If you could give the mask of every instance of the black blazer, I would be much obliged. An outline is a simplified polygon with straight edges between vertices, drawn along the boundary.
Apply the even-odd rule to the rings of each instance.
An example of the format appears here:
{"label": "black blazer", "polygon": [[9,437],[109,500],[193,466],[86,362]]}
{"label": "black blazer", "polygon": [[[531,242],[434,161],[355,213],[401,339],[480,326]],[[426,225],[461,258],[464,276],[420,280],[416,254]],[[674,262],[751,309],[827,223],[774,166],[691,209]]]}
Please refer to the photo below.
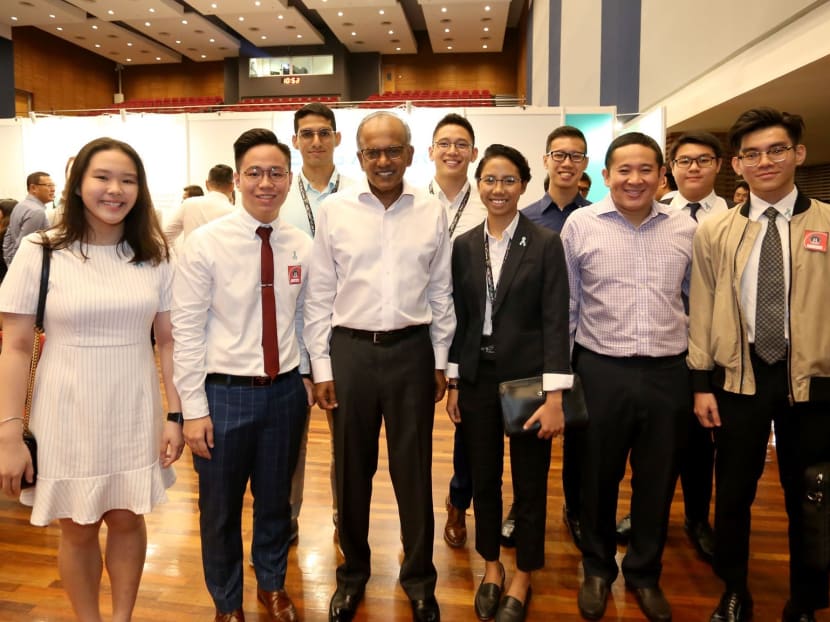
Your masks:
{"label": "black blazer", "polygon": [[[510,380],[550,373],[571,374],[569,359],[569,294],[566,262],[562,243],[558,234],[533,223],[519,212],[519,221],[498,283],[493,315],[492,339],[496,349],[496,363],[500,380]],[[455,239],[452,256],[453,296],[458,326],[449,353],[449,362],[460,364],[460,376],[473,383],[477,378],[487,293],[484,248],[484,232],[485,222]]]}

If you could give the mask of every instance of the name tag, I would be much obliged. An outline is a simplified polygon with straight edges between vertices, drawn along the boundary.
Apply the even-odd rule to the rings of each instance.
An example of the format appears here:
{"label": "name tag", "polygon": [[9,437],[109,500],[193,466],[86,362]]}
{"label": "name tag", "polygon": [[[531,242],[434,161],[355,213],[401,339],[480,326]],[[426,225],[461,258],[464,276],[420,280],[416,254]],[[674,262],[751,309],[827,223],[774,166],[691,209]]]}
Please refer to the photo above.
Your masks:
{"label": "name tag", "polygon": [[302,280],[302,265],[289,265],[288,268],[288,277],[290,285],[301,284]]}
{"label": "name tag", "polygon": [[814,251],[827,252],[828,242],[828,232],[814,231],[806,230],[804,236],[804,249]]}

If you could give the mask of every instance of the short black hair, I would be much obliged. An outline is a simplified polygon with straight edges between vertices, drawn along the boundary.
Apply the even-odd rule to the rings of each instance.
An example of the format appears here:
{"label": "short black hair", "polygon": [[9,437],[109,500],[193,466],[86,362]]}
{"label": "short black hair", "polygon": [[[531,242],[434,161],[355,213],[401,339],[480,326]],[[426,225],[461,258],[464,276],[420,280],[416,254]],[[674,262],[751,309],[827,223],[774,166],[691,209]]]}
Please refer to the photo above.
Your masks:
{"label": "short black hair", "polygon": [[676,154],[680,147],[687,144],[695,144],[710,148],[713,152],[716,158],[720,160],[723,156],[723,147],[719,139],[711,133],[702,131],[692,131],[683,134],[677,138],[671,147],[668,156],[670,162],[676,158]]}
{"label": "short black hair", "polygon": [[235,164],[238,172],[241,161],[246,153],[251,149],[260,145],[272,145],[280,149],[286,157],[289,172],[291,164],[291,156],[289,147],[279,141],[273,131],[263,128],[254,128],[243,132],[234,143],[233,148],[234,148]]}
{"label": "short black hair", "polygon": [[51,177],[48,173],[40,171],[36,171],[38,172],[34,172],[27,176],[27,181],[26,179],[27,186],[27,190],[32,185],[39,185],[41,177]]}
{"label": "short black hair", "polygon": [[794,146],[800,144],[805,125],[803,119],[800,115],[792,114],[767,107],[749,109],[740,115],[728,132],[729,142],[735,153],[740,150],[742,139],[748,134],[766,128],[779,126],[784,128]]}
{"label": "short black hair", "polygon": [[580,181],[587,181],[589,188],[592,184],[592,180],[591,178],[586,171],[583,171],[582,175],[581,176]]}
{"label": "short black hair", "polygon": [[229,187],[233,185],[233,170],[230,166],[223,164],[218,164],[210,169],[207,181],[212,185],[220,187]]}
{"label": "short black hair", "polygon": [[193,184],[194,185],[188,185],[183,188],[184,193],[186,194],[188,198],[192,197],[203,196],[204,192],[201,186]]}
{"label": "short black hair", "polygon": [[438,131],[443,127],[447,125],[456,125],[465,129],[469,134],[471,138],[471,143],[475,145],[475,134],[471,124],[467,118],[456,113],[449,113],[442,118],[437,124],[433,132],[433,139],[434,139]]}
{"label": "short black hair", "polygon": [[485,151],[477,166],[475,173],[475,179],[480,181],[481,172],[486,163],[491,159],[498,157],[502,157],[513,163],[519,171],[520,179],[526,183],[530,181],[531,177],[530,165],[524,155],[515,148],[501,144],[491,144]]}
{"label": "short black hair", "polygon": [[750,188],[748,183],[744,180],[739,180],[736,184],[733,190],[733,193],[739,189],[743,189],[747,191],[748,192],[750,192]]}
{"label": "short black hair", "polygon": [[547,153],[549,150],[551,142],[558,138],[564,137],[575,138],[581,140],[585,146],[586,153],[587,151],[587,141],[582,131],[573,126],[567,125],[563,125],[553,130],[547,137],[545,144],[545,152]]}
{"label": "short black hair", "polygon": [[310,102],[297,110],[294,114],[294,133],[297,134],[299,127],[299,121],[307,116],[314,115],[322,117],[329,121],[333,130],[336,131],[336,121],[334,113],[329,107],[319,102]]}
{"label": "short black hair", "polygon": [[605,168],[609,169],[614,151],[620,148],[632,145],[640,145],[649,148],[655,152],[656,159],[658,167],[664,167],[664,159],[662,151],[657,142],[651,137],[640,132],[629,132],[616,137],[611,143],[606,151],[605,160]]}

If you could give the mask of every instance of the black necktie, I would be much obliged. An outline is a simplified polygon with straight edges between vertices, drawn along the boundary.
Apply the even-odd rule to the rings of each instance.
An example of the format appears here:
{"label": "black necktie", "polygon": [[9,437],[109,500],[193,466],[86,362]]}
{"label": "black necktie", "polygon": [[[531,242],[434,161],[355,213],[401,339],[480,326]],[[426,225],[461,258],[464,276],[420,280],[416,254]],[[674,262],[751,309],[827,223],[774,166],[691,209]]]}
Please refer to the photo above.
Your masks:
{"label": "black necktie", "polygon": [[783,359],[786,354],[786,344],[784,330],[786,307],[783,266],[783,258],[781,241],[776,221],[779,212],[773,207],[768,207],[764,214],[768,218],[767,229],[762,242],[758,269],[755,323],[755,353],[764,361],[771,364]]}
{"label": "black necktie", "polygon": [[691,218],[697,221],[697,214],[701,207],[701,204],[698,202],[691,202],[686,204],[688,208],[689,206]]}

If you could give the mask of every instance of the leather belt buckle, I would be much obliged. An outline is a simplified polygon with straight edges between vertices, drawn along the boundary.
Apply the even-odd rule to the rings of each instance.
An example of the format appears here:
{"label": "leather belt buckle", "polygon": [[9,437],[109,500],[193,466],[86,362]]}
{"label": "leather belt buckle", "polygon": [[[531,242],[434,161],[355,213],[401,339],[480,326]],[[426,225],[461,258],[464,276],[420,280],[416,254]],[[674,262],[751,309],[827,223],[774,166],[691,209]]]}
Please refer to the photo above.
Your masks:
{"label": "leather belt buckle", "polygon": [[382,343],[382,341],[383,333],[377,332],[373,332],[372,335],[372,342],[374,345],[378,345]]}
{"label": "leather belt buckle", "polygon": [[251,378],[251,386],[269,386],[273,383],[272,379],[268,376],[255,376]]}

